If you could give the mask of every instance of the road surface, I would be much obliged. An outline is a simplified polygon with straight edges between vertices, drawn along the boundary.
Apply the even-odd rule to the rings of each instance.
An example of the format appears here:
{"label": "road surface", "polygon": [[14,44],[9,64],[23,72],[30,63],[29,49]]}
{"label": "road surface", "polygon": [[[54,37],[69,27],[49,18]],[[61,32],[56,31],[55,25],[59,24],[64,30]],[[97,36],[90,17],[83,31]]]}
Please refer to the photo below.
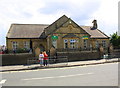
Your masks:
{"label": "road surface", "polygon": [[73,67],[57,68],[46,69],[32,70],[20,71],[14,72],[3,72],[2,75],[3,77],[1,81],[0,79],[0,84],[4,86],[118,86],[118,63],[109,63],[105,64],[94,65],[80,66]]}

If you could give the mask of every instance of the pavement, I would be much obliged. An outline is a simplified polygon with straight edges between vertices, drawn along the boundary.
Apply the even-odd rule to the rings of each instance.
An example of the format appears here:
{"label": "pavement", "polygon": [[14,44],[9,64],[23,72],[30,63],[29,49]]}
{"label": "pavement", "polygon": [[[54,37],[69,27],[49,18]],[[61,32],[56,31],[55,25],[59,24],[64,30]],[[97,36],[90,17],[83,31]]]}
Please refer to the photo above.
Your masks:
{"label": "pavement", "polygon": [[0,68],[0,72],[13,71],[29,70],[41,69],[54,68],[69,67],[77,66],[92,65],[101,64],[110,63],[119,62],[118,58],[115,58],[106,60],[105,59],[95,60],[82,61],[68,62],[60,63],[52,64],[48,64],[48,66],[44,67],[40,67],[40,64],[26,65],[19,65],[5,66],[1,66]]}

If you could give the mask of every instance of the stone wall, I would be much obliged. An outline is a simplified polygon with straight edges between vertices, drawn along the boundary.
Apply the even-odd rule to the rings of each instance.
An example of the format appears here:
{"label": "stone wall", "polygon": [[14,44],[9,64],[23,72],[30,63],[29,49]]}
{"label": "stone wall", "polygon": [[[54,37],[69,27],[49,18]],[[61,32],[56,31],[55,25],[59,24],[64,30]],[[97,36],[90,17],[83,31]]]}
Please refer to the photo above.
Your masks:
{"label": "stone wall", "polygon": [[120,58],[120,49],[114,49],[112,53],[112,56],[115,58]]}
{"label": "stone wall", "polygon": [[58,52],[57,55],[60,56],[68,56],[68,60],[71,61],[84,60],[88,60],[97,59],[95,60],[100,59],[101,56],[100,56],[99,52],[95,51],[94,52],[88,51],[83,51],[81,52],[63,52],[65,53],[61,52]]}
{"label": "stone wall", "polygon": [[1,58],[2,56],[1,60],[2,58],[2,65],[22,65],[27,64],[27,60],[32,57],[34,57],[33,54],[25,53],[23,54],[6,54],[0,55]]}
{"label": "stone wall", "polygon": [[[6,39],[6,45],[8,50],[13,50],[12,44],[13,42],[17,42],[18,44],[18,48],[24,48],[24,42],[30,42],[30,39]],[[29,45],[29,47],[30,47],[30,46]]]}

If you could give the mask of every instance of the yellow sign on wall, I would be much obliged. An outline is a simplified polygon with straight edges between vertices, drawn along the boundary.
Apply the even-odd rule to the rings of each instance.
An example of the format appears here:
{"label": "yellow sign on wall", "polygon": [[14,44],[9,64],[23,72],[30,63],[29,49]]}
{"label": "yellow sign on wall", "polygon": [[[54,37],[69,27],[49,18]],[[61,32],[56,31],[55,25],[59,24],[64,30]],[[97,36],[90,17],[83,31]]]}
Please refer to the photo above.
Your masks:
{"label": "yellow sign on wall", "polygon": [[83,36],[82,39],[88,39],[88,36]]}

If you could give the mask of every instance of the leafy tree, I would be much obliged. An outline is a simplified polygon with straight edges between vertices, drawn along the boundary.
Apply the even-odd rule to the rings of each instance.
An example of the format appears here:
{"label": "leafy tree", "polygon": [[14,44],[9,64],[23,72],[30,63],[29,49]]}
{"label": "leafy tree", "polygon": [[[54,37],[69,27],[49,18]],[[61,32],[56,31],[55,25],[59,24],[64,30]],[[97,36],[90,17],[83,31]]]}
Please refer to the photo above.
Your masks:
{"label": "leafy tree", "polygon": [[115,34],[114,32],[111,36],[111,40],[110,41],[113,45],[115,48],[120,48],[120,36],[117,35],[117,31]]}

